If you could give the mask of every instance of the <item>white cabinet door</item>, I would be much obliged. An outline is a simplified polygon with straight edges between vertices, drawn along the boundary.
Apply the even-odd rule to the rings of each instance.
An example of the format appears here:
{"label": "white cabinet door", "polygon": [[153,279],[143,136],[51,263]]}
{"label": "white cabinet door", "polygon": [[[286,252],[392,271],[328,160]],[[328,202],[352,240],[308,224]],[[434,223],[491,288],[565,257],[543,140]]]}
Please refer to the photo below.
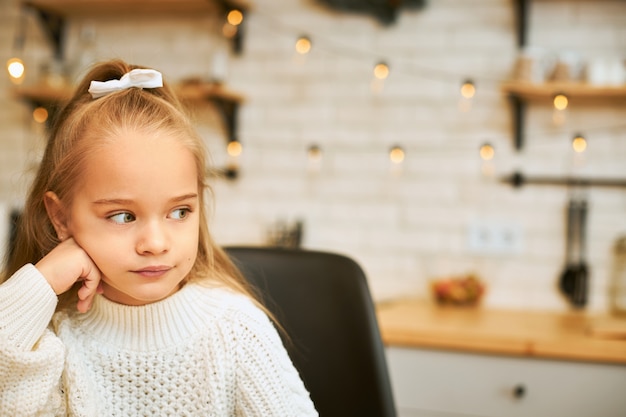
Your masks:
{"label": "white cabinet door", "polygon": [[626,417],[626,366],[605,364],[509,357],[420,349],[389,347],[387,351],[388,362],[399,417],[461,417],[466,416],[509,417]]}

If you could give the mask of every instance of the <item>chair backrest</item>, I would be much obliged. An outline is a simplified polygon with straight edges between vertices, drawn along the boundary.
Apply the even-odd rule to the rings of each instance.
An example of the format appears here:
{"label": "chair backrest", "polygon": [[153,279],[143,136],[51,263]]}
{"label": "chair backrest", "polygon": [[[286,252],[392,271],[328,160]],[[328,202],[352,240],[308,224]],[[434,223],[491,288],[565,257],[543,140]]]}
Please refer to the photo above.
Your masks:
{"label": "chair backrest", "polygon": [[345,256],[331,253],[294,249],[255,247],[226,247],[226,251],[245,276],[259,291],[266,305],[285,329],[290,340],[283,339],[291,357],[302,378],[321,417],[350,416],[394,417],[396,414],[383,344],[380,335],[374,307],[364,273],[356,262]]}

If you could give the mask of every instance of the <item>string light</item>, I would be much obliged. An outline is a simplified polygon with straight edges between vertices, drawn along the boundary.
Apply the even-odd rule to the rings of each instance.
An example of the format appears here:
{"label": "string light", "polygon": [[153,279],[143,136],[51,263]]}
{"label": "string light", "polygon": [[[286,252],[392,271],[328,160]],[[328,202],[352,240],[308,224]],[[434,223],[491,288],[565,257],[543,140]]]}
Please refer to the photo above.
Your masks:
{"label": "string light", "polygon": [[405,152],[402,147],[396,145],[396,146],[391,147],[390,151],[389,152],[389,158],[392,163],[396,164],[400,164],[404,161],[405,157]]}
{"label": "string light", "polygon": [[234,9],[228,13],[227,18],[227,22],[233,26],[237,26],[241,24],[243,20],[243,14],[240,10]]}
{"label": "string light", "polygon": [[553,99],[553,104],[555,109],[560,110],[565,110],[568,106],[569,101],[567,97],[564,94],[560,93],[556,95],[555,95]]}
{"label": "string light", "polygon": [[309,53],[311,49],[312,45],[311,40],[306,36],[300,36],[297,40],[295,46],[296,52],[303,55]]}
{"label": "string light", "polygon": [[242,145],[239,141],[233,140],[235,141],[230,141],[227,146],[227,152],[229,156],[233,157],[237,157],[242,153],[243,149]]}
{"label": "string light", "polygon": [[25,66],[23,62],[20,58],[14,57],[7,60],[7,70],[11,80],[15,84],[21,84],[24,79],[25,75]]}
{"label": "string light", "polygon": [[553,96],[553,104],[554,108],[553,115],[553,123],[557,126],[561,126],[565,124],[566,118],[566,109],[567,111],[569,101],[566,95],[560,93]]}
{"label": "string light", "polygon": [[317,163],[321,162],[323,154],[321,148],[317,145],[312,145],[307,149],[307,154],[309,161],[313,163]]}
{"label": "string light", "polygon": [[572,140],[572,146],[573,150],[577,153],[581,153],[585,151],[587,147],[587,142],[585,138],[580,134],[576,134]]}
{"label": "string light", "polygon": [[222,32],[225,37],[229,39],[234,38],[238,31],[238,27],[243,21],[243,14],[240,10],[234,9],[227,14],[226,21],[222,28]]}
{"label": "string light", "polygon": [[312,144],[307,150],[308,172],[312,174],[317,174],[321,171],[322,165],[323,153],[321,148],[316,144]]}
{"label": "string light", "polygon": [[38,123],[43,123],[47,121],[49,114],[46,108],[40,106],[40,107],[35,108],[32,114],[33,116],[34,121]]}
{"label": "string light", "polygon": [[472,80],[466,79],[463,83],[461,87],[461,94],[464,98],[469,99],[473,98],[476,92],[476,89],[474,84]]}
{"label": "string light", "polygon": [[460,91],[461,95],[458,103],[458,107],[459,111],[463,112],[467,112],[471,111],[473,98],[476,92],[476,88],[472,80],[467,79],[463,81]]}
{"label": "string light", "polygon": [[495,154],[495,149],[489,142],[481,144],[479,151],[479,154],[482,161],[481,166],[481,173],[484,178],[489,179],[493,178],[495,175],[495,166],[494,162]]}
{"label": "string light", "polygon": [[384,89],[385,81],[388,76],[390,71],[388,66],[385,62],[379,61],[374,67],[373,73],[374,77],[372,80],[370,87],[372,92],[375,94],[380,94]]}
{"label": "string light", "polygon": [[382,80],[386,79],[389,75],[390,70],[389,69],[388,65],[384,62],[380,62],[375,65],[374,70],[374,75],[377,79]]}
{"label": "string light", "polygon": [[483,161],[489,161],[493,159],[495,155],[495,150],[493,146],[489,143],[484,143],[480,148],[479,152],[480,156]]}
{"label": "string light", "polygon": [[243,150],[243,148],[240,142],[236,140],[232,140],[228,142],[227,149],[227,153],[229,157],[229,161],[226,163],[227,167],[223,174],[227,179],[233,180],[237,178],[239,174],[239,164],[238,160]]}

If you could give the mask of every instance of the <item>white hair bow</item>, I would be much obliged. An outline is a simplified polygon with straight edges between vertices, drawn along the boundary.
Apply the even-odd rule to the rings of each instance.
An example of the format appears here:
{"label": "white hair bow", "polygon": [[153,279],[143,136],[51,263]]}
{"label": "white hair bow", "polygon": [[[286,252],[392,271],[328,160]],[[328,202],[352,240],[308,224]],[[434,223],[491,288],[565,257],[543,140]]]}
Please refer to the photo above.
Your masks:
{"label": "white hair bow", "polygon": [[88,91],[94,99],[104,96],[110,93],[134,87],[141,88],[155,88],[163,86],[162,77],[161,73],[155,70],[149,69],[134,69],[124,75],[118,80],[111,80],[103,82],[99,81],[91,81],[90,87]]}

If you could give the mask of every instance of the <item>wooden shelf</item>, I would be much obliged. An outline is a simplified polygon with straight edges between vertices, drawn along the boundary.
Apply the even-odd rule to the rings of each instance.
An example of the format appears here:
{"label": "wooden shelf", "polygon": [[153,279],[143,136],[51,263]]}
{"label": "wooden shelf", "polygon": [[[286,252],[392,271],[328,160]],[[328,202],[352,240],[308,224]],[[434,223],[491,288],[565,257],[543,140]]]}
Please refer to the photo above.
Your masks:
{"label": "wooden shelf", "polygon": [[[214,83],[195,82],[193,83],[184,83],[174,87],[180,100],[194,102],[217,100],[236,103],[242,103],[244,99],[243,96],[224,87],[223,85]],[[71,99],[72,88],[57,88],[46,85],[32,85],[30,86],[19,87],[14,90],[14,95],[18,98],[33,102],[46,103],[59,103]]]}
{"label": "wooden shelf", "polygon": [[110,14],[139,14],[143,15],[168,14],[180,14],[191,15],[215,13],[230,9],[248,10],[252,6],[249,2],[241,0],[230,0],[226,1],[218,0],[25,0],[24,5],[46,12],[68,17],[75,16],[98,16]]}
{"label": "wooden shelf", "polygon": [[196,82],[185,82],[175,87],[179,98],[183,101],[197,102],[199,101],[218,100],[235,103],[241,103],[245,100],[243,96],[226,88],[221,84],[216,83]]}
{"label": "wooden shelf", "polygon": [[515,95],[523,99],[531,101],[551,101],[556,94],[561,93],[566,95],[573,102],[581,100],[622,100],[626,101],[626,84],[617,86],[608,86],[593,85],[581,82],[577,83],[573,82],[568,83],[560,82],[535,83],[520,81],[509,81],[502,84],[502,91],[509,94]]}
{"label": "wooden shelf", "polygon": [[[178,15],[194,17],[206,15],[221,14],[225,17],[233,9],[239,10],[245,15],[253,5],[246,0],[23,0],[23,6],[35,10],[38,14],[44,30],[54,47],[55,58],[63,59],[64,51],[64,38],[67,19],[72,17],[83,16],[95,17],[128,15],[137,16],[169,16]],[[238,27],[230,39],[235,53],[240,53],[242,49],[243,37],[243,22]]]}
{"label": "wooden shelf", "polygon": [[511,102],[513,114],[514,136],[515,149],[519,150],[523,147],[524,137],[524,122],[527,102],[536,102],[551,103],[555,95],[560,93],[566,95],[571,105],[575,106],[581,104],[606,104],[610,102],[622,104],[626,103],[626,85],[607,86],[593,85],[581,82],[557,82],[535,83],[524,81],[508,81],[501,85],[502,91],[507,94]]}
{"label": "wooden shelf", "polygon": [[37,105],[47,106],[46,105],[63,103],[71,98],[72,91],[70,89],[60,88],[54,88],[47,85],[34,85],[30,86],[19,87],[13,90],[13,94],[16,98],[24,100]]}
{"label": "wooden shelf", "polygon": [[[195,81],[182,83],[174,87],[178,97],[184,103],[195,105],[204,102],[210,102],[214,104],[224,121],[228,135],[228,141],[238,140],[236,135],[238,106],[245,100],[243,96],[228,89],[220,84]],[[46,85],[33,85],[16,88],[13,92],[14,96],[29,103],[34,107],[42,106],[47,108],[51,114],[54,114],[61,104],[70,99],[73,91],[71,87],[57,88]]]}

